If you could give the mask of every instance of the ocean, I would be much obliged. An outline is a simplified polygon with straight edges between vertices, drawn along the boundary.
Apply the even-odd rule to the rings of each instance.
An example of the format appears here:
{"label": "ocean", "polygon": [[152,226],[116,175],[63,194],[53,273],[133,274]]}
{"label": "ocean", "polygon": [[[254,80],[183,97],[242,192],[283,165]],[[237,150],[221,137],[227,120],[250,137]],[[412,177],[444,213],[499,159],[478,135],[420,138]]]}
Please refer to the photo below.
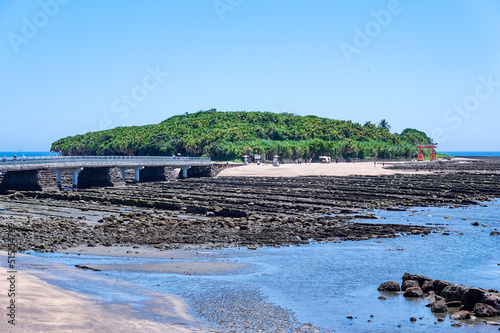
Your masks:
{"label": "ocean", "polygon": [[478,157],[500,157],[500,151],[483,151],[485,152],[477,151],[438,151],[438,153],[446,154],[452,156],[459,156]]}
{"label": "ocean", "polygon": [[[309,323],[324,330],[339,332],[441,332],[455,331],[449,316],[435,315],[424,305],[428,302],[421,299],[409,300],[400,295],[386,295],[387,300],[379,300],[378,284],[388,280],[400,281],[405,271],[468,286],[500,289],[500,242],[498,236],[489,236],[490,231],[500,229],[500,199],[481,205],[451,209],[447,207],[432,208],[414,207],[406,211],[370,211],[381,217],[376,223],[397,223],[443,227],[443,233],[433,233],[427,236],[405,236],[392,239],[305,245],[276,248],[266,247],[252,251],[245,248],[207,251],[217,256],[216,260],[248,264],[248,268],[233,273],[198,275],[151,273],[132,271],[78,272],[78,278],[72,270],[64,269],[48,272],[43,265],[55,262],[65,267],[77,265],[108,264],[133,264],[171,262],[177,260],[108,257],[82,255],[33,253],[22,262],[32,269],[39,269],[42,277],[52,283],[108,302],[132,305],[144,315],[161,321],[147,305],[149,292],[173,294],[182,297],[191,307],[193,314],[203,320],[215,320],[222,324],[230,320],[240,327],[249,327],[245,332],[254,332],[259,326],[254,319],[248,317],[248,299],[262,300],[271,306],[292,313],[293,318],[300,324]],[[483,325],[472,327],[464,324],[460,332],[498,332],[498,327]],[[416,323],[410,322],[409,317],[419,318]],[[276,327],[269,327],[263,331],[273,332]],[[100,278],[100,283],[89,282]],[[445,318],[441,323],[437,318]],[[471,225],[477,221],[479,226]]]}
{"label": "ocean", "polygon": [[17,155],[17,157],[21,157],[23,154],[27,157],[44,156],[55,156],[59,155],[57,153],[49,152],[43,152],[23,151],[6,151],[4,152],[0,152],[0,158],[4,156],[4,155],[8,157],[6,158],[11,158],[15,155]]}

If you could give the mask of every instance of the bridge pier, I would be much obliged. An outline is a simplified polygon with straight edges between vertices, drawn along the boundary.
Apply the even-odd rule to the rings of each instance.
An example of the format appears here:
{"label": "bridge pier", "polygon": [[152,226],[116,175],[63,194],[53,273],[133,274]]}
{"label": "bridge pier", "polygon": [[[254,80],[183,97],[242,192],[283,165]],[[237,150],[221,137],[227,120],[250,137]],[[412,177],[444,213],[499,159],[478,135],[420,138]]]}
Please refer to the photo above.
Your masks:
{"label": "bridge pier", "polygon": [[49,170],[56,172],[56,182],[59,189],[63,188],[62,187],[62,173],[66,171],[68,171],[72,173],[72,184],[74,189],[78,189],[78,177],[79,173],[83,170],[83,167],[79,167],[75,168],[54,168]]}
{"label": "bridge pier", "polygon": [[78,188],[78,176],[81,170],[82,172],[83,168],[84,167],[79,167],[79,168],[71,170],[72,171],[73,181],[73,188],[76,189]]}
{"label": "bridge pier", "polygon": [[109,187],[126,185],[123,179],[119,168],[115,167],[96,167],[90,168],[84,168],[77,177],[77,185],[81,188],[86,188],[95,186],[98,187],[108,186]]}
{"label": "bridge pier", "polygon": [[133,169],[134,171],[134,179],[135,183],[138,183],[140,180],[140,170],[142,170],[146,167],[142,166],[128,166],[126,167],[121,167],[120,170],[122,177],[122,178],[125,182],[126,174],[126,170],[129,169]]}
{"label": "bridge pier", "polygon": [[57,189],[56,183],[54,181],[53,174],[49,170],[45,169],[46,170],[27,170],[13,171],[3,172],[3,176],[0,182],[0,191],[13,190],[22,190],[35,191]]}
{"label": "bridge pier", "polygon": [[146,167],[142,170],[140,172],[140,180],[141,182],[152,181],[160,181],[173,180],[175,179],[174,175],[174,171],[173,168],[169,167],[161,166],[155,166],[153,167]]}
{"label": "bridge pier", "polygon": [[181,166],[182,173],[182,177],[183,179],[187,178],[187,170],[191,168],[191,166],[183,166],[182,168]]}
{"label": "bridge pier", "polygon": [[[205,169],[202,174],[212,175],[210,158],[188,157],[142,156],[44,156],[40,157],[31,157],[26,160],[7,161],[0,164],[0,190],[16,189],[23,190],[40,190],[73,185],[74,188],[82,188],[94,186],[113,186],[125,184],[124,178],[128,169],[134,170],[134,179],[136,183],[140,181],[158,181],[173,180],[179,178],[185,178],[200,174],[197,169],[201,167]],[[129,178],[132,172],[127,172]],[[181,169],[179,175],[177,168]]]}
{"label": "bridge pier", "polygon": [[60,169],[55,169],[57,170],[52,170],[56,172],[56,179],[57,185],[59,189],[62,187],[62,170]]}
{"label": "bridge pier", "polygon": [[139,171],[144,169],[144,166],[139,166],[141,167],[136,167],[134,168],[135,176],[135,183],[138,183],[140,180],[140,175]]}

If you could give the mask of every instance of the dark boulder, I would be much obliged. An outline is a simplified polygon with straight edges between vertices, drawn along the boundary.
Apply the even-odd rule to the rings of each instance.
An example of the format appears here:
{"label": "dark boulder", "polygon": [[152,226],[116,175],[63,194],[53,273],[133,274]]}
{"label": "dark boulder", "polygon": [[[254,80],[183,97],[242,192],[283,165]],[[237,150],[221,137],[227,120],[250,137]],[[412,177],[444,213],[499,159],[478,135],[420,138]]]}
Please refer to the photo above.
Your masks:
{"label": "dark boulder", "polygon": [[489,305],[496,309],[498,311],[500,311],[500,294],[498,293],[488,293],[490,292],[486,293],[485,294],[483,298],[482,303],[488,304]]}
{"label": "dark boulder", "polygon": [[379,285],[380,286],[376,289],[379,291],[401,291],[399,283],[395,281],[386,281]]}
{"label": "dark boulder", "polygon": [[432,288],[436,293],[436,294],[441,295],[441,292],[448,286],[452,285],[452,283],[442,280],[436,279],[438,280],[434,280]]}
{"label": "dark boulder", "polygon": [[470,319],[470,312],[466,310],[461,310],[456,313],[452,315],[451,314],[451,319],[454,320],[463,320]]}
{"label": "dark boulder", "polygon": [[434,292],[434,280],[430,279],[432,280],[429,280],[425,281],[421,287],[424,293]]}
{"label": "dark boulder", "polygon": [[491,306],[487,304],[483,303],[476,303],[473,309],[474,314],[478,317],[492,317],[496,315],[497,313],[497,311]]}
{"label": "dark boulder", "polygon": [[461,301],[462,298],[464,294],[468,289],[468,288],[462,285],[450,284],[452,285],[447,286],[441,291],[440,295],[445,298],[446,302],[457,301]]}
{"label": "dark boulder", "polygon": [[461,307],[462,305],[461,301],[449,301],[451,302],[446,302],[446,304],[448,308],[453,307]]}
{"label": "dark boulder", "polygon": [[402,278],[403,281],[410,280],[416,280],[419,284],[420,288],[424,283],[424,282],[433,280],[423,275],[417,274],[412,274],[405,272]]}
{"label": "dark boulder", "polygon": [[403,295],[404,297],[415,298],[423,297],[423,293],[420,287],[413,287],[406,289]]}
{"label": "dark boulder", "polygon": [[439,299],[431,304],[431,311],[434,313],[443,313],[448,312],[448,306],[447,308],[446,303],[443,299]]}
{"label": "dark boulder", "polygon": [[416,287],[420,287],[418,281],[414,280],[405,280],[402,282],[401,289],[403,292],[409,288]]}
{"label": "dark boulder", "polygon": [[482,302],[484,297],[487,292],[483,289],[475,288],[472,287],[467,290],[464,294],[462,298],[463,309],[468,310],[473,310],[474,307],[476,303],[478,303]]}

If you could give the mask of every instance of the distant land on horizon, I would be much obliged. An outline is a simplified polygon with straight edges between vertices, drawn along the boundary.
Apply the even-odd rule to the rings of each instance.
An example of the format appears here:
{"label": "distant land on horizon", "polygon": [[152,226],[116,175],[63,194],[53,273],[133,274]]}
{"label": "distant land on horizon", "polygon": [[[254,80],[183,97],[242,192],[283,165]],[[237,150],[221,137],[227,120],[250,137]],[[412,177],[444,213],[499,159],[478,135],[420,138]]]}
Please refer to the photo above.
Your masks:
{"label": "distant land on horizon", "polygon": [[278,155],[284,159],[307,158],[316,158],[321,155],[337,156],[345,158],[412,158],[419,152],[414,143],[430,143],[431,139],[422,131],[410,128],[403,130],[401,134],[391,133],[389,124],[384,118],[377,125],[368,121],[362,125],[351,121],[337,120],[315,116],[300,116],[289,113],[278,113],[254,111],[237,111],[225,112],[212,110],[187,113],[171,117],[158,124],[141,126],[121,127],[62,138],[52,144],[51,151],[67,155],[170,155],[178,153],[189,156],[209,156],[216,160],[230,160],[239,159],[248,152],[252,155],[257,154]]}

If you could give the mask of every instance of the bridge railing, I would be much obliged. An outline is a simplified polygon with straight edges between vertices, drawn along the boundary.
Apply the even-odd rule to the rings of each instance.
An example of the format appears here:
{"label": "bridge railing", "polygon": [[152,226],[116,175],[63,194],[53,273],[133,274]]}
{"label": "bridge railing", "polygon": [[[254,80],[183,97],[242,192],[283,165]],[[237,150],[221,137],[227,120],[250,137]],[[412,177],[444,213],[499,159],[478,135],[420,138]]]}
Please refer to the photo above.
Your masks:
{"label": "bridge railing", "polygon": [[129,166],[145,164],[146,165],[170,165],[174,166],[179,165],[207,165],[211,163],[210,157],[197,157],[141,156],[35,156],[24,159],[18,157],[16,160],[9,158],[5,161],[0,161],[0,170],[17,169],[33,168],[37,166],[58,167],[70,166],[74,165],[83,166]]}

